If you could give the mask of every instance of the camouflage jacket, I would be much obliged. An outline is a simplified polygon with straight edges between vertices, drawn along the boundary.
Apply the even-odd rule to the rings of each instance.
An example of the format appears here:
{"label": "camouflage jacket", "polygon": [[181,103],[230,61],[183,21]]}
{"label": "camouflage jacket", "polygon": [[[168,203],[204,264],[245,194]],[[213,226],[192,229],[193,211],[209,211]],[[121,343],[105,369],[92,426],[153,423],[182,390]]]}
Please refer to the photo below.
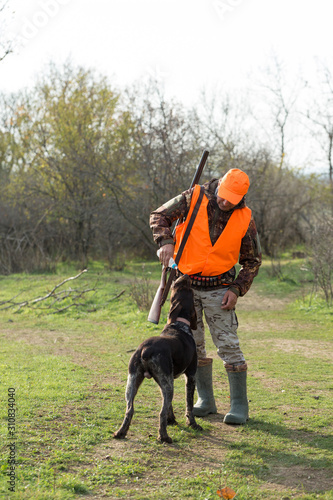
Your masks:
{"label": "camouflage jacket", "polygon": [[[254,219],[252,217],[247,231],[242,240],[239,259],[239,263],[241,267],[237,277],[235,267],[223,274],[223,283],[230,283],[230,288],[239,296],[243,296],[249,290],[254,278],[258,273],[261,262],[261,252],[259,239]],[[184,220],[189,212],[193,188],[182,193],[151,213],[150,220],[150,226],[152,230],[154,239],[159,247],[169,243],[174,243],[171,226],[178,219]],[[213,246],[224,229],[233,211],[237,209],[245,206],[245,197],[233,210],[226,212],[221,211],[217,205],[216,194],[218,179],[214,179],[204,184],[204,192],[209,201],[207,207],[210,237]]]}

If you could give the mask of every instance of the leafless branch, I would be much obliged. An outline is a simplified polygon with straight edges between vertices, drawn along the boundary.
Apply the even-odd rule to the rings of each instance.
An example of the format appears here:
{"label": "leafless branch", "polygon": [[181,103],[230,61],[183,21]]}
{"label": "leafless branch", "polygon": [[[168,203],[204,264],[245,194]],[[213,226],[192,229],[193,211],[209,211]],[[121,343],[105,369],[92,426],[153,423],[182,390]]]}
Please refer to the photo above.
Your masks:
{"label": "leafless branch", "polygon": [[[8,41],[0,40],[0,62],[9,54],[13,52],[12,45],[10,41]],[[7,7],[8,1],[1,1],[0,4],[0,14],[5,11],[6,7]],[[0,27],[3,28],[3,26]],[[2,39],[2,34],[1,37]]]}
{"label": "leafless branch", "polygon": [[110,302],[117,299],[118,298],[125,293],[125,290],[122,290],[122,291],[110,299],[109,300],[108,302]]}
{"label": "leafless branch", "polygon": [[56,290],[64,284],[69,281],[75,280],[76,279],[80,277],[83,273],[87,272],[87,269],[86,269],[82,271],[77,275],[66,279],[59,284],[54,287],[50,292],[43,297],[39,297],[29,302],[32,304],[45,300],[54,295],[55,290]]}
{"label": "leafless branch", "polygon": [[79,298],[81,298],[85,294],[92,291],[96,291],[96,288],[88,288],[83,290],[79,290],[73,289],[57,291],[63,285],[68,282],[79,278],[83,273],[87,272],[86,268],[79,273],[75,276],[67,278],[60,283],[53,287],[53,289],[46,294],[46,295],[29,300],[18,302],[15,301],[19,294],[6,301],[1,301],[0,306],[5,306],[0,308],[0,310],[4,310],[12,308],[17,308],[16,312],[20,311],[23,307],[31,307],[35,309],[40,307],[34,307],[38,304],[50,298],[54,298],[54,301],[48,306],[41,309],[49,309],[55,305],[58,302],[65,300],[67,298],[71,298],[73,302],[70,306],[77,305],[74,301]]}
{"label": "leafless branch", "polygon": [[[85,269],[75,276],[67,278],[60,283],[54,286],[51,291],[44,295],[36,298],[20,302],[14,300],[20,295],[20,293],[8,300],[0,301],[0,311],[12,308],[16,308],[15,313],[19,312],[22,308],[27,307],[36,310],[40,310],[44,312],[49,311],[48,314],[53,314],[65,311],[72,307],[84,307],[86,304],[82,300],[87,293],[92,292],[96,292],[97,283],[92,287],[82,289],[74,288],[70,288],[66,290],[59,290],[64,284],[77,279],[84,273],[88,271]],[[123,290],[108,300],[107,303],[117,299],[126,292]],[[67,299],[72,302],[61,307],[58,307]],[[44,305],[40,304],[48,299],[53,299],[51,303],[50,303]],[[97,310],[94,308],[87,311],[90,312]]]}

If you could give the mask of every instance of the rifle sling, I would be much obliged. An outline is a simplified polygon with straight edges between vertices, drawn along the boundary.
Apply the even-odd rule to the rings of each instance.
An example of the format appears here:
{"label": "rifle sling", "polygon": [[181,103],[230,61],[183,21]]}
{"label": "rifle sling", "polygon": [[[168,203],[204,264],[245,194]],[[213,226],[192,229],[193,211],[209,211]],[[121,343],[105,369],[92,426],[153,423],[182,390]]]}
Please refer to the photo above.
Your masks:
{"label": "rifle sling", "polygon": [[[204,188],[202,185],[200,188],[200,193],[197,201],[195,205],[193,210],[185,232],[180,245],[174,262],[178,265],[184,248],[188,238],[201,204],[203,198],[204,192]],[[161,300],[161,308],[166,300],[173,280],[176,273],[176,269],[172,269],[165,287],[163,293]]]}

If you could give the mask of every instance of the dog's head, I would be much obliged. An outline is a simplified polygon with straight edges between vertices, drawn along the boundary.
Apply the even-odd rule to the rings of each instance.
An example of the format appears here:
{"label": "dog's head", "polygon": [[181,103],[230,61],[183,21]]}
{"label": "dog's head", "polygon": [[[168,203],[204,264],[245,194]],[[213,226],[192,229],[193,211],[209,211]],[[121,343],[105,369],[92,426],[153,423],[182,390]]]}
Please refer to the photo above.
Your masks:
{"label": "dog's head", "polygon": [[174,282],[171,290],[170,307],[168,318],[168,324],[172,323],[176,321],[177,317],[182,317],[190,321],[190,325],[191,329],[196,330],[197,328],[197,318],[194,306],[194,302],[193,291],[190,286],[191,285],[191,281],[188,275],[183,275]]}

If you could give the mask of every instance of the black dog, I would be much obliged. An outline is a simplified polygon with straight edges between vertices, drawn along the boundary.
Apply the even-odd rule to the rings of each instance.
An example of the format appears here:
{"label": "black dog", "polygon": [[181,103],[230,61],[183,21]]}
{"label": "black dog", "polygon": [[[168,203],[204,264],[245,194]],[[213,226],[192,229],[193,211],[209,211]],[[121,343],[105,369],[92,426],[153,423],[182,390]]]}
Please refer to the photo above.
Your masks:
{"label": "black dog", "polygon": [[167,323],[159,337],[152,337],[143,342],[131,357],[129,364],[129,371],[125,397],[127,404],[126,414],[122,425],[114,435],[115,438],[125,438],[131,423],[134,411],[134,399],[140,386],[144,379],[153,377],[160,387],[163,399],[160,415],[159,434],[158,439],[162,442],[172,443],[172,439],[167,435],[167,425],[177,425],[172,406],[174,386],[174,379],[184,373],[186,380],[186,423],[194,429],[202,430],[201,426],[197,424],[193,415],[193,401],[195,386],[195,375],[197,367],[197,360],[196,347],[190,327],[196,330],[196,315],[193,302],[193,292],[190,287],[190,279],[187,275],[183,275],[174,282],[171,294],[171,304]]}

